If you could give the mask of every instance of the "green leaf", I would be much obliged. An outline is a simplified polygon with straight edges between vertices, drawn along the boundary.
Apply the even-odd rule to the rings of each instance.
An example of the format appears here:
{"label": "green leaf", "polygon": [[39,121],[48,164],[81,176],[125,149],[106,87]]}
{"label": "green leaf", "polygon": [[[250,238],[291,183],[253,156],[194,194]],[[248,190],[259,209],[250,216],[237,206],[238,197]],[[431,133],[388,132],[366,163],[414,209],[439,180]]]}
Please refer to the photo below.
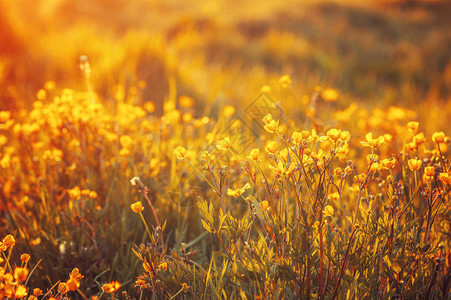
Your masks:
{"label": "green leaf", "polygon": [[205,230],[206,230],[211,233],[213,233],[210,224],[208,224],[205,220],[201,219],[201,222]]}

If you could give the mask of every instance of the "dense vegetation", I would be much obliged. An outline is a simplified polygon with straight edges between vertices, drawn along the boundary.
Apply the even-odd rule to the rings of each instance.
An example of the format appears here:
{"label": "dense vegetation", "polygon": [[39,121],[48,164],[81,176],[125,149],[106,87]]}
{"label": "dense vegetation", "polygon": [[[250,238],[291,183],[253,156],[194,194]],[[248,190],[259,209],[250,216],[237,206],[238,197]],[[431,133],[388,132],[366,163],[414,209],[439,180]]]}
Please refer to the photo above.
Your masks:
{"label": "dense vegetation", "polygon": [[[1,4],[0,33],[6,42],[0,45],[0,298],[54,299],[75,298],[208,299],[212,298],[303,299],[448,299],[451,287],[451,169],[449,150],[451,64],[449,60],[449,2],[384,2],[365,4],[310,2],[298,4],[298,10],[267,0],[258,8],[252,1],[197,1],[196,10],[176,0],[161,2],[135,0],[125,9],[120,1],[36,1],[22,0]],[[35,26],[25,27],[24,19]]]}

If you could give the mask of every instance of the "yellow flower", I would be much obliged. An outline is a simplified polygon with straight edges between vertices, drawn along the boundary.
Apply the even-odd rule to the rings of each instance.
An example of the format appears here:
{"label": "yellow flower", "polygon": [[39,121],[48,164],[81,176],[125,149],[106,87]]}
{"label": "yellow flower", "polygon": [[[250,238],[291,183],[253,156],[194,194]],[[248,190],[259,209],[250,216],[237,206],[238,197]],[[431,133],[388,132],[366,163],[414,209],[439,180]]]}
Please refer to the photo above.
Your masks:
{"label": "yellow flower", "polygon": [[0,134],[0,146],[2,146],[6,144],[8,140],[6,136],[2,134]]}
{"label": "yellow flower", "polygon": [[383,134],[383,135],[385,143],[391,143],[393,139],[393,136],[390,134],[387,133]]}
{"label": "yellow flower", "polygon": [[418,146],[415,142],[408,142],[410,143],[406,143],[405,148],[407,152],[413,151],[413,150],[417,149],[417,145]]}
{"label": "yellow flower", "polygon": [[81,196],[81,191],[79,187],[77,186],[75,187],[66,191],[68,192],[70,198],[73,200],[79,199]]}
{"label": "yellow flower", "polygon": [[323,213],[324,217],[328,217],[333,215],[334,213],[334,208],[330,205],[328,205],[324,208]]}
{"label": "yellow flower", "polygon": [[261,88],[261,92],[267,94],[269,94],[271,91],[271,87],[267,85],[265,85]]}
{"label": "yellow flower", "polygon": [[164,117],[168,123],[177,123],[180,119],[181,115],[180,111],[176,110],[170,110],[165,113]]}
{"label": "yellow flower", "polygon": [[362,174],[357,175],[353,177],[353,181],[356,183],[361,184],[363,183],[366,177],[365,174],[362,173]]}
{"label": "yellow flower", "polygon": [[322,160],[324,156],[324,153],[322,149],[321,149],[317,152],[312,152],[309,154],[311,158],[317,161]]}
{"label": "yellow flower", "polygon": [[30,255],[26,253],[22,254],[20,258],[22,262],[27,263],[30,259]]}
{"label": "yellow flower", "polygon": [[102,286],[102,290],[107,293],[114,293],[118,291],[121,286],[121,284],[117,281],[112,281],[114,282],[106,283]]}
{"label": "yellow flower", "polygon": [[432,141],[437,144],[444,143],[445,141],[445,137],[446,139],[444,132],[437,132],[433,133],[432,137]]}
{"label": "yellow flower", "polygon": [[224,107],[223,112],[223,113],[225,117],[229,117],[233,116],[233,115],[235,112],[235,107],[230,105],[228,105]]}
{"label": "yellow flower", "polygon": [[184,113],[182,116],[182,121],[185,123],[190,123],[193,119],[193,115],[190,113]]}
{"label": "yellow flower", "polygon": [[10,234],[8,235],[4,238],[2,242],[4,246],[8,247],[7,248],[11,247],[15,245],[15,241],[14,237]]}
{"label": "yellow flower", "polygon": [[151,101],[147,101],[149,102],[145,102],[143,107],[145,111],[146,110],[149,113],[151,113],[155,111],[155,104]]}
{"label": "yellow flower", "polygon": [[333,175],[340,176],[343,171],[342,168],[338,167],[336,167],[333,172],[335,174]]}
{"label": "yellow flower", "polygon": [[383,136],[381,136],[377,138],[373,138],[373,134],[371,133],[367,133],[366,136],[366,142],[362,142],[362,140],[360,143],[365,146],[368,146],[374,149],[378,148],[381,144],[385,142],[385,140]]}
{"label": "yellow flower", "polygon": [[7,122],[10,118],[11,116],[11,112],[9,111],[0,111],[0,122],[3,123]]}
{"label": "yellow flower", "polygon": [[321,92],[321,97],[326,101],[330,102],[335,101],[337,100],[339,95],[337,91],[333,89],[329,88],[326,89]]}
{"label": "yellow flower", "polygon": [[80,286],[80,282],[74,279],[70,278],[66,283],[67,288],[72,291],[76,291]]}
{"label": "yellow flower", "polygon": [[393,169],[396,163],[395,157],[394,159],[393,157],[389,159],[385,159],[381,161],[381,164],[384,168],[389,169]]}
{"label": "yellow flower", "polygon": [[27,268],[23,267],[16,267],[14,271],[14,279],[15,277],[16,281],[21,282],[25,281],[27,279],[29,272],[29,270]]}
{"label": "yellow flower", "polygon": [[144,208],[141,202],[139,201],[136,202],[130,205],[131,209],[136,213],[138,213],[142,212]]}
{"label": "yellow flower", "polygon": [[287,88],[290,84],[291,86],[292,81],[289,75],[282,75],[284,76],[280,77],[279,82],[283,88]]}
{"label": "yellow flower", "polygon": [[273,122],[273,118],[272,114],[268,114],[266,115],[262,118],[262,122],[266,125],[268,125],[272,120]]}
{"label": "yellow flower", "polygon": [[281,161],[279,161],[277,167],[274,167],[270,165],[269,168],[274,171],[274,172],[280,176],[284,177],[289,175],[295,169],[296,165],[295,163],[291,163],[289,167],[286,167],[285,163],[284,163]]}
{"label": "yellow flower", "polygon": [[425,143],[426,139],[423,133],[422,132],[418,134],[413,137],[413,142],[417,145],[419,145]]}
{"label": "yellow flower", "polygon": [[251,150],[249,155],[246,157],[248,158],[252,160],[253,160],[257,161],[259,158],[260,152],[258,148],[256,148]]}
{"label": "yellow flower", "polygon": [[265,148],[265,152],[266,151],[269,153],[275,154],[277,151],[277,143],[275,141],[271,141],[273,142],[268,143]]}
{"label": "yellow flower", "polygon": [[427,183],[428,183],[432,182],[434,177],[432,176],[430,176],[425,173],[424,175],[423,173],[423,180]]}
{"label": "yellow flower", "polygon": [[316,130],[314,129],[312,129],[311,134],[309,138],[310,140],[314,142],[317,141],[322,142],[328,139],[327,138],[326,136],[318,136]]}
{"label": "yellow flower", "polygon": [[350,132],[348,131],[342,131],[340,135],[340,138],[339,139],[344,142],[348,142],[350,139]]}
{"label": "yellow flower", "polygon": [[269,123],[264,126],[264,129],[269,132],[272,133],[276,132],[278,128],[279,124],[279,120],[277,121],[273,120],[272,119]]}
{"label": "yellow flower", "polygon": [[190,286],[186,283],[182,283],[181,286],[182,284],[183,292],[187,292],[189,290]]}
{"label": "yellow flower", "polygon": [[381,165],[378,163],[376,162],[372,164],[370,168],[370,169],[372,172],[376,172],[380,170],[381,169]]}
{"label": "yellow flower", "polygon": [[342,131],[338,129],[333,128],[326,132],[327,137],[333,142],[337,142],[340,138]]}
{"label": "yellow flower", "polygon": [[159,264],[157,268],[158,271],[164,270],[165,272],[167,269],[167,262],[163,262]]}
{"label": "yellow flower", "polygon": [[173,151],[174,155],[178,158],[176,159],[183,159],[185,157],[186,153],[186,149],[184,147],[180,146],[179,146]]}
{"label": "yellow flower", "polygon": [[352,172],[352,168],[348,166],[342,171],[347,175],[350,175]]}
{"label": "yellow flower", "polygon": [[408,129],[414,132],[414,133],[417,132],[419,126],[419,122],[411,121],[407,123],[407,125]]}
{"label": "yellow flower", "polygon": [[39,296],[43,295],[43,291],[39,288],[35,288],[34,290],[33,288],[33,295],[35,296]]}
{"label": "yellow flower", "polygon": [[209,161],[213,159],[213,156],[207,151],[202,151],[201,154],[201,159],[206,160],[204,161]]}
{"label": "yellow flower", "polygon": [[194,106],[195,102],[191,97],[184,95],[182,95],[179,99],[179,104],[181,107],[185,107],[188,108]]}
{"label": "yellow flower", "polygon": [[279,159],[284,162],[288,162],[288,150],[289,149],[286,148],[282,149],[279,153]]}
{"label": "yellow flower", "polygon": [[238,197],[239,195],[237,192],[237,190],[234,190],[229,188],[227,191],[227,193],[229,196]]}
{"label": "yellow flower", "polygon": [[300,132],[293,132],[292,135],[293,142],[296,144],[300,144],[303,140],[305,140],[309,139],[310,135],[310,132],[308,131],[304,131]]}
{"label": "yellow flower", "polygon": [[119,141],[122,147],[128,150],[133,143],[133,138],[127,135],[124,135],[119,138]]}
{"label": "yellow flower", "polygon": [[140,278],[138,278],[135,282],[136,285],[140,287],[144,287],[145,285],[145,280],[144,280]]}
{"label": "yellow flower", "polygon": [[270,208],[269,202],[266,200],[265,200],[261,202],[260,205],[261,209],[265,211],[269,210]]}
{"label": "yellow flower", "polygon": [[440,173],[438,179],[444,184],[451,184],[451,176],[449,174],[445,173]]}
{"label": "yellow flower", "polygon": [[229,150],[230,146],[231,146],[231,142],[229,137],[225,137],[225,138],[219,141],[216,146],[218,150],[225,151]]}
{"label": "yellow flower", "polygon": [[410,170],[413,171],[419,170],[422,164],[422,161],[421,160],[413,159],[409,159],[408,164]]}
{"label": "yellow flower", "polygon": [[70,278],[67,280],[66,285],[67,288],[72,291],[76,291],[80,286],[80,284],[79,280],[83,278],[84,276],[80,274],[79,270],[78,268],[74,268],[70,274]]}
{"label": "yellow flower", "polygon": [[429,167],[425,167],[424,172],[425,175],[430,176],[434,176],[435,174],[435,168],[432,166],[427,166]]}
{"label": "yellow flower", "polygon": [[335,192],[331,194],[328,197],[328,199],[331,201],[338,201],[340,198],[340,194],[337,192]]}
{"label": "yellow flower", "polygon": [[251,188],[250,184],[248,183],[247,183],[241,188],[239,188],[235,190],[231,189],[229,189],[227,190],[227,194],[230,196],[237,197],[241,196],[245,191],[246,190]]}
{"label": "yellow flower", "polygon": [[17,286],[14,293],[14,299],[19,299],[25,297],[27,295],[27,291],[26,287],[20,284],[20,285]]}

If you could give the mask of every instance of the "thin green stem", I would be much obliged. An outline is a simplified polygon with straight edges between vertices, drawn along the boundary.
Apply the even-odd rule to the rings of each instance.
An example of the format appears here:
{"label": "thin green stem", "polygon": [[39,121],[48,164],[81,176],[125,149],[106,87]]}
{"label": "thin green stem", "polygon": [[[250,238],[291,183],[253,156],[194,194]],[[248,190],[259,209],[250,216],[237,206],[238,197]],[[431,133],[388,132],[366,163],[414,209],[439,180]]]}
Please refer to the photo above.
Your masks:
{"label": "thin green stem", "polygon": [[146,222],[142,213],[143,212],[139,212],[139,214],[145,226],[147,232],[149,236],[150,239],[151,235],[151,234],[148,226]]}
{"label": "thin green stem", "polygon": [[83,299],[88,300],[88,299],[80,289],[77,289],[77,291],[81,296]]}
{"label": "thin green stem", "polygon": [[184,289],[184,287],[182,287],[178,292],[168,299],[170,300],[175,299],[175,297],[179,295]]}
{"label": "thin green stem", "polygon": [[9,262],[9,260],[6,256],[4,252],[2,250],[2,254],[4,258],[7,263],[9,269],[12,274],[13,272],[13,270]]}
{"label": "thin green stem", "polygon": [[206,181],[213,190],[214,192],[218,194],[219,197],[220,195],[220,194],[210,181],[192,164],[189,160],[184,157],[184,160],[189,163],[191,167],[193,167],[196,172]]}

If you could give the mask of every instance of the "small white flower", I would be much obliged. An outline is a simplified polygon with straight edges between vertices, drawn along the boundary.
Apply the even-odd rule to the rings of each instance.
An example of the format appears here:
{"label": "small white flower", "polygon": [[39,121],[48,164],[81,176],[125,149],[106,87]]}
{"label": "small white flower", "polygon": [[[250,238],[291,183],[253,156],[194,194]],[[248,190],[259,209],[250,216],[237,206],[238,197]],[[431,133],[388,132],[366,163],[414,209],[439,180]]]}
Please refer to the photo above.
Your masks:
{"label": "small white flower", "polygon": [[60,253],[64,255],[66,252],[66,247],[64,243],[62,243],[59,245],[59,249]]}
{"label": "small white flower", "polygon": [[131,185],[135,186],[140,184],[141,182],[139,177],[133,177],[130,181]]}

